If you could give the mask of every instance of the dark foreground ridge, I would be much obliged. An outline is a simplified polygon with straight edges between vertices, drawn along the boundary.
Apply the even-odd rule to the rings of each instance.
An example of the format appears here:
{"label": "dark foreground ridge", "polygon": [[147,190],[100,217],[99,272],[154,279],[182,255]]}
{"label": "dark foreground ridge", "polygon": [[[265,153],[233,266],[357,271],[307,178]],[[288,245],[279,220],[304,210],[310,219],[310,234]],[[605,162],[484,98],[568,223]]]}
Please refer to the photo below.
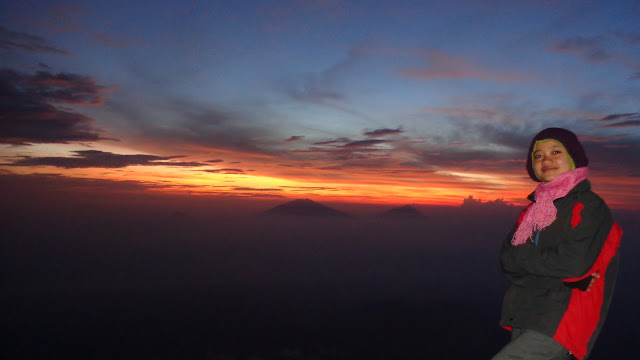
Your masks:
{"label": "dark foreground ridge", "polygon": [[269,215],[290,216],[319,217],[346,218],[353,218],[353,216],[308,199],[297,199],[287,203],[279,205],[269,210],[265,211],[265,214]]}
{"label": "dark foreground ridge", "polygon": [[[152,194],[135,196],[65,191],[43,192],[47,185],[57,189],[59,182],[38,181],[30,186],[10,186],[0,178],[0,269],[3,275],[0,315],[4,323],[0,346],[0,359],[137,360],[300,360],[489,359],[509,340],[509,333],[499,326],[501,304],[507,284],[500,270],[498,251],[521,209],[495,202],[468,201],[468,207],[411,205],[427,216],[425,221],[371,219],[391,208],[337,207],[359,217],[254,216],[287,200],[240,204],[213,197],[179,197]],[[623,229],[622,260],[614,299],[604,328],[589,360],[634,359],[640,351],[638,331],[629,325],[639,323],[640,269],[632,259],[640,257],[638,212],[615,213]],[[335,211],[312,201],[298,200],[273,209],[296,209],[294,215],[316,207],[314,214]],[[413,213],[408,206],[398,212]]]}

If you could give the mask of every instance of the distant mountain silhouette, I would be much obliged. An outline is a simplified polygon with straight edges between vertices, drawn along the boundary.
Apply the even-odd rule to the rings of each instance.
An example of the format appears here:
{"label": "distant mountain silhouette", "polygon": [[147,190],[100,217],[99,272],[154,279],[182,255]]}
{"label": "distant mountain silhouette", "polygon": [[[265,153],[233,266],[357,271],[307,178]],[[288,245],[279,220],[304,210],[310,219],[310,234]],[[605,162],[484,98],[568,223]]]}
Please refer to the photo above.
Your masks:
{"label": "distant mountain silhouette", "polygon": [[343,212],[331,208],[308,199],[297,199],[287,203],[279,205],[269,210],[265,211],[265,214],[271,215],[288,216],[321,217],[353,218],[352,216]]}
{"label": "distant mountain silhouette", "polygon": [[175,210],[177,211],[173,211],[169,216],[173,219],[188,219],[192,217],[187,213],[185,211],[179,210]]}
{"label": "distant mountain silhouette", "polygon": [[425,219],[426,217],[418,210],[414,206],[408,205],[404,205],[404,206],[393,208],[380,215],[380,217],[386,218],[397,219]]}

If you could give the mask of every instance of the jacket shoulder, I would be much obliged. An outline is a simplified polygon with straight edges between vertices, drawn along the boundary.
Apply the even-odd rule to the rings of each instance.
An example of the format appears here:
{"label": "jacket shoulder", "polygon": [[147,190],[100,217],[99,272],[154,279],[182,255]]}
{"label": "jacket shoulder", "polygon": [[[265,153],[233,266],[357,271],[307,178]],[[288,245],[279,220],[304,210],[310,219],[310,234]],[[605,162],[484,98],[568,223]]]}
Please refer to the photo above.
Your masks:
{"label": "jacket shoulder", "polygon": [[569,193],[567,197],[580,202],[586,207],[590,206],[603,207],[608,208],[604,200],[591,189],[591,184],[589,180],[584,180],[575,186]]}
{"label": "jacket shoulder", "polygon": [[575,202],[580,202],[586,208],[601,208],[608,211],[609,209],[605,201],[597,194],[590,190],[585,190],[587,191],[582,191],[573,193],[571,197]]}

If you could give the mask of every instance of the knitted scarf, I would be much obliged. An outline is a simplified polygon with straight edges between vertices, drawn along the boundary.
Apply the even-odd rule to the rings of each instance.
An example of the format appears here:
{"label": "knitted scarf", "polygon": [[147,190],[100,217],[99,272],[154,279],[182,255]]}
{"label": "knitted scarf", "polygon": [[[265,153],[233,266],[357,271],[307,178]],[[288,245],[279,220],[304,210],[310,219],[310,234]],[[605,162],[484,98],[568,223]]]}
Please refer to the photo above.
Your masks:
{"label": "knitted scarf", "polygon": [[511,241],[514,246],[524,244],[527,240],[531,239],[534,233],[547,227],[555,220],[557,214],[557,210],[553,203],[554,200],[563,197],[580,182],[586,179],[588,175],[588,167],[581,167],[576,169],[566,172],[558,176],[548,183],[540,183],[536,189],[534,195],[534,202],[528,207],[524,216]]}

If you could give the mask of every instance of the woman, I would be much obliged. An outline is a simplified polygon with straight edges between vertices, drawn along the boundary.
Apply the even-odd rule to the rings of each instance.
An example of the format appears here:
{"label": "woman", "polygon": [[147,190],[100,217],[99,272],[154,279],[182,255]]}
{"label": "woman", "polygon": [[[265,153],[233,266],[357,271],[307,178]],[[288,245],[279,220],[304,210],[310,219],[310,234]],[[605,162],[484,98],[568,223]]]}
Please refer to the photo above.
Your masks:
{"label": "woman", "polygon": [[623,230],[614,222],[609,209],[603,200],[591,191],[588,175],[588,160],[582,146],[574,133],[562,128],[548,128],[537,134],[531,142],[527,157],[527,169],[531,179],[541,183],[529,197],[532,202],[521,214],[515,227],[502,246],[501,255],[502,269],[511,285],[504,297],[501,325],[512,332],[511,340],[492,360],[518,359],[529,360],[586,358],[590,352],[606,317],[614,288],[618,265],[617,251]]}

